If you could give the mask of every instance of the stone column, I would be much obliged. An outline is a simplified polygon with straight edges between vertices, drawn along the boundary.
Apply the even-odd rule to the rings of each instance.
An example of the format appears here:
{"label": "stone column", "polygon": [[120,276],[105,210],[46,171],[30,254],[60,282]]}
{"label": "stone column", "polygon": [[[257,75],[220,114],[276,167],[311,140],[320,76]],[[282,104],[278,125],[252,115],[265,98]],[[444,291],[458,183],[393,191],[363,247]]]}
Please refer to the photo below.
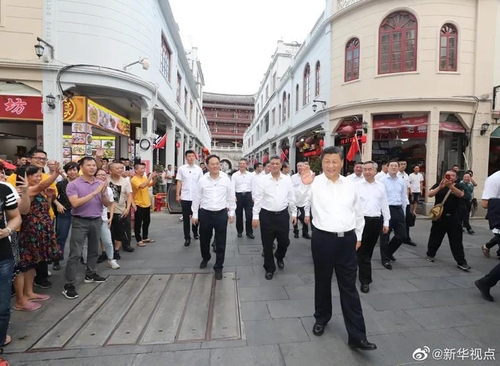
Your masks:
{"label": "stone column", "polygon": [[429,115],[429,120],[427,128],[427,142],[426,161],[425,184],[425,196],[424,213],[427,214],[434,204],[434,198],[429,198],[428,193],[431,187],[436,183],[437,177],[437,168],[439,140],[439,123],[440,113],[437,107],[433,107]]}
{"label": "stone column", "polygon": [[174,167],[175,145],[175,127],[174,127],[169,123],[167,123],[166,134],[167,132],[167,139],[165,149],[165,159],[164,166],[167,167],[169,163],[170,164]]}
{"label": "stone column", "polygon": [[[43,90],[42,94],[43,102],[42,106],[43,112],[43,143],[44,149],[47,153],[48,159],[52,159],[58,161],[62,161],[63,155],[63,104],[62,100],[63,96],[60,93],[53,79],[56,76],[50,71],[44,71],[43,76]],[[45,96],[50,94],[54,95],[56,98],[54,110],[50,108],[45,101]]]}

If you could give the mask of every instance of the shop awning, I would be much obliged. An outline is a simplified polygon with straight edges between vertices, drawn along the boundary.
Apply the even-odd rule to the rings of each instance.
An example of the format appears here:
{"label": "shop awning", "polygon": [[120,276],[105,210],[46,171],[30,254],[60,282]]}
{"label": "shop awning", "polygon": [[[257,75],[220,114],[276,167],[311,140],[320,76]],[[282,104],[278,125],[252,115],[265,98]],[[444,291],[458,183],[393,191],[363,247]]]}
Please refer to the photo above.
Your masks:
{"label": "shop awning", "polygon": [[452,132],[459,133],[465,133],[466,131],[465,129],[460,122],[456,122],[444,121],[439,123],[439,130],[442,131]]}
{"label": "shop awning", "polygon": [[427,116],[417,117],[394,119],[382,120],[373,122],[373,130],[384,129],[398,129],[403,128],[416,127],[420,126],[427,125],[428,121],[428,117]]}
{"label": "shop awning", "polygon": [[500,138],[500,127],[497,127],[492,133],[490,136],[492,138]]}

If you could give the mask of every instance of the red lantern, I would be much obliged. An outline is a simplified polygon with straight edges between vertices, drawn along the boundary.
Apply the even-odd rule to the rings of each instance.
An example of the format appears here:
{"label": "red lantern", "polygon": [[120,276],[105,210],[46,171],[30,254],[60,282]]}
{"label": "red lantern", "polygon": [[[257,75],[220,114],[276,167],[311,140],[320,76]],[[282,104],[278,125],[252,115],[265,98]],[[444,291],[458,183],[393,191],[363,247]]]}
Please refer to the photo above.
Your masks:
{"label": "red lantern", "polygon": [[319,145],[320,147],[324,147],[324,140],[320,139],[322,140],[319,140]]}
{"label": "red lantern", "polygon": [[300,149],[302,149],[303,145],[304,147],[304,143],[303,141],[299,141],[296,143],[296,147]]}
{"label": "red lantern", "polygon": [[180,142],[176,142],[176,147],[178,148],[182,147],[181,146]]}
{"label": "red lantern", "polygon": [[348,126],[343,127],[340,131],[342,134],[348,137],[350,137],[354,136],[355,132],[355,128],[350,125],[346,125]]}
{"label": "red lantern", "polygon": [[314,137],[309,137],[304,141],[309,145],[313,144],[314,140]]}
{"label": "red lantern", "polygon": [[362,135],[361,137],[361,141],[362,143],[366,143],[367,139],[366,135]]}

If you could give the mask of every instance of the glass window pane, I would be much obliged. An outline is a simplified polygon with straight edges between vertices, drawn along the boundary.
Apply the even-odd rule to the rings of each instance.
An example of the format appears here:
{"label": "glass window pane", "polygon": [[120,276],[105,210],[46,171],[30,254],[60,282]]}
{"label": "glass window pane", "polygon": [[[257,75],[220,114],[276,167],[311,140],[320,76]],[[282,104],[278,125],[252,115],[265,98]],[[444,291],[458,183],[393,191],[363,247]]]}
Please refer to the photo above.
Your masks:
{"label": "glass window pane", "polygon": [[392,36],[393,42],[400,41],[402,37],[401,32],[396,32],[398,33],[393,33]]}
{"label": "glass window pane", "polygon": [[347,52],[346,54],[346,58],[348,61],[352,59],[352,53],[351,52]]}
{"label": "glass window pane", "polygon": [[415,64],[413,60],[409,61],[406,61],[405,63],[405,67],[406,71],[410,71],[415,70]]}
{"label": "glass window pane", "polygon": [[449,61],[449,69],[451,70],[455,70],[456,68],[455,58],[450,58]]}
{"label": "glass window pane", "polygon": [[400,51],[401,49],[401,43],[399,42],[394,42],[393,45],[392,49],[394,53],[395,52]]}
{"label": "glass window pane", "polygon": [[401,53],[397,52],[393,52],[395,53],[392,53],[392,61],[395,62],[400,62],[401,60]]}
{"label": "glass window pane", "polygon": [[446,71],[446,58],[441,58],[440,63],[440,70],[445,71]]}
{"label": "glass window pane", "polygon": [[347,71],[346,76],[346,80],[351,80],[351,74],[352,76],[351,71]]}
{"label": "glass window pane", "polygon": [[388,53],[390,49],[390,45],[388,44],[382,44],[381,47],[381,53]]}
{"label": "glass window pane", "polygon": [[382,37],[381,42],[384,43],[389,43],[390,41],[390,34],[386,34],[382,35]]}
{"label": "glass window pane", "polygon": [[454,37],[450,37],[449,39],[449,43],[450,47],[455,47],[455,43],[456,39]]}
{"label": "glass window pane", "polygon": [[381,63],[380,67],[380,71],[383,73],[385,73],[389,72],[389,64],[387,63]]}
{"label": "glass window pane", "polygon": [[415,39],[415,30],[408,30],[410,31],[406,31],[406,38],[409,39]]}
{"label": "glass window pane", "polygon": [[447,45],[447,37],[441,37],[441,47],[446,47]]}
{"label": "glass window pane", "polygon": [[406,43],[406,49],[409,50],[413,50],[414,48],[415,43],[414,40],[407,40]]}
{"label": "glass window pane", "polygon": [[359,48],[356,48],[353,52],[353,57],[355,58],[359,58]]}
{"label": "glass window pane", "polygon": [[359,77],[359,72],[357,69],[353,71],[353,79],[358,79]]}
{"label": "glass window pane", "polygon": [[414,52],[412,51],[406,51],[405,54],[405,59],[408,60],[413,60],[414,58]]}
{"label": "glass window pane", "polygon": [[392,72],[399,72],[400,70],[400,65],[399,61],[398,63],[394,63],[393,61],[392,66]]}
{"label": "glass window pane", "polygon": [[385,63],[389,62],[389,54],[382,54],[381,57],[381,62]]}
{"label": "glass window pane", "polygon": [[355,59],[357,60],[354,60],[353,67],[355,70],[358,69],[359,69],[359,59]]}
{"label": "glass window pane", "polygon": [[440,56],[443,58],[443,57],[446,58],[447,54],[447,49],[445,48],[441,48]]}
{"label": "glass window pane", "polygon": [[352,61],[347,61],[346,66],[347,69],[350,70],[352,69]]}

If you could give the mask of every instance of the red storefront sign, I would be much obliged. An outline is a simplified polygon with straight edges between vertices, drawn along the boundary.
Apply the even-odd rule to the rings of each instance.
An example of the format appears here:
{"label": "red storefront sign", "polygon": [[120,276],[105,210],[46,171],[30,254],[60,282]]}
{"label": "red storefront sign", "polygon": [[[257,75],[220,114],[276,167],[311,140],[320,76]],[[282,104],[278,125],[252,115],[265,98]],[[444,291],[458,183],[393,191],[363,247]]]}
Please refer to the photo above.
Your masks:
{"label": "red storefront sign", "polygon": [[373,130],[382,129],[395,129],[412,127],[416,127],[424,125],[427,125],[428,121],[428,116],[424,116],[420,117],[414,117],[402,119],[393,119],[377,121],[373,121]]}
{"label": "red storefront sign", "polygon": [[461,133],[465,133],[466,131],[462,124],[458,122],[440,122],[439,125],[439,130],[442,131],[452,132]]}
{"label": "red storefront sign", "polygon": [[39,96],[18,96],[0,95],[0,119],[3,120],[7,119],[12,120],[22,120],[41,121],[43,120],[42,103],[42,98]]}

